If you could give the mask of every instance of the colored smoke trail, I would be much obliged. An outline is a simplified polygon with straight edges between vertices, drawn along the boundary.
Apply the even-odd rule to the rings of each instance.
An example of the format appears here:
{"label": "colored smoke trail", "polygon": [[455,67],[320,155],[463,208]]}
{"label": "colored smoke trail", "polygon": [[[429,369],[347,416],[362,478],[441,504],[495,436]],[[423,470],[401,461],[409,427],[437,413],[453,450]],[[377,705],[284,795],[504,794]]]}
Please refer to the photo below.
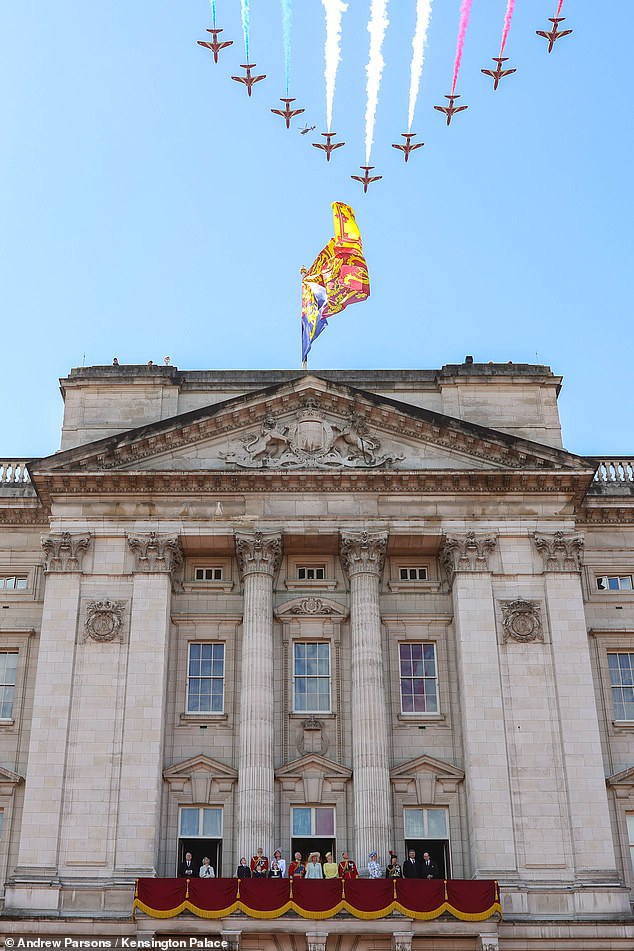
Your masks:
{"label": "colored smoke trail", "polygon": [[250,24],[250,4],[249,0],[241,0],[241,16],[244,38],[246,61],[248,63],[250,62],[249,57]]}
{"label": "colored smoke trail", "polygon": [[332,114],[338,66],[341,60],[340,44],[341,40],[341,25],[343,14],[348,10],[348,5],[342,0],[322,0],[326,21],[325,61],[326,98],[327,132],[332,130]]}
{"label": "colored smoke trail", "polygon": [[215,29],[216,23],[216,0],[210,0],[212,16],[212,20],[213,26]]}
{"label": "colored smoke trail", "polygon": [[564,0],[559,0],[556,16],[557,17],[559,17],[562,9]]}
{"label": "colored smoke trail", "polygon": [[291,65],[291,45],[292,23],[292,0],[281,0],[284,57],[285,69],[286,93],[288,97],[290,85]]}
{"label": "colored smoke trail", "polygon": [[411,131],[424,63],[424,54],[431,15],[432,0],[417,0],[417,14],[415,31],[412,43],[413,56],[412,54],[409,100],[408,132]]}
{"label": "colored smoke trail", "polygon": [[384,65],[384,61],[381,51],[384,38],[389,22],[387,15],[388,0],[372,0],[369,20],[367,29],[370,34],[370,45],[369,60],[366,67],[367,81],[367,101],[365,122],[366,126],[366,165],[369,165],[374,135],[374,125],[380,85]]}
{"label": "colored smoke trail", "polygon": [[511,24],[516,0],[508,0],[505,16],[499,56],[502,58]]}
{"label": "colored smoke trail", "polygon": [[465,39],[473,0],[462,0],[460,12],[460,19],[453,78],[452,89],[452,95],[454,94],[457,82],[463,53]]}

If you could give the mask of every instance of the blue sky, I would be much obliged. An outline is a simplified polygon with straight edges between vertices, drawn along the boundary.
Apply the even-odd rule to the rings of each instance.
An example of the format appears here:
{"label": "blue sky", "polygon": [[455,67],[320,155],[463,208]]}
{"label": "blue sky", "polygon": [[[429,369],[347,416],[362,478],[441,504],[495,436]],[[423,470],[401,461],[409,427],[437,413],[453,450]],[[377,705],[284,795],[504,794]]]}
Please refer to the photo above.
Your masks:
{"label": "blue sky", "polygon": [[[356,211],[370,270],[372,297],[332,319],[311,352],[310,368],[435,368],[462,360],[546,363],[565,378],[560,404],[566,447],[581,454],[634,454],[632,415],[632,273],[633,247],[631,56],[634,4],[616,2],[605,15],[593,4],[566,0],[563,11],[574,34],[558,42],[551,56],[536,33],[556,11],[556,0],[518,0],[506,52],[517,71],[495,91],[480,71],[498,51],[506,0],[475,0],[457,92],[470,107],[448,127],[432,107],[450,92],[460,1],[435,0],[414,130],[425,144],[405,165],[392,145],[406,129],[411,41],[416,0],[391,0],[372,161],[383,178],[366,195],[350,177],[364,160],[365,73],[369,0],[351,0],[343,21],[342,58],[334,104],[334,128],[347,143],[328,164],[312,143],[269,111],[285,93],[279,0],[251,1],[251,58],[267,76],[248,100],[244,88],[228,79],[244,61],[239,0],[217,0],[218,24],[234,42],[217,64],[196,42],[211,24],[209,0],[113,0],[101,3],[6,0],[0,7],[0,294],[3,420],[0,457],[48,454],[58,446],[62,407],[56,380],[77,365],[160,362],[167,354],[179,368],[292,368],[300,366],[299,268],[310,263],[332,233],[331,201],[347,201]],[[317,134],[325,128],[324,17],[320,0],[294,0],[292,92]]]}

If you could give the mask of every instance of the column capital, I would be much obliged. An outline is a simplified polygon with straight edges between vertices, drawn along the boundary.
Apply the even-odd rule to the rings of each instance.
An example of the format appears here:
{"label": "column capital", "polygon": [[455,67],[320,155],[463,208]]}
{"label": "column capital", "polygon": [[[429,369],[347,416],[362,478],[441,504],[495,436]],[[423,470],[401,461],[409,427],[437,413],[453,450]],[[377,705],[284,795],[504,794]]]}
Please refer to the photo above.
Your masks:
{"label": "column capital", "polygon": [[58,534],[43,535],[40,540],[44,554],[44,567],[45,573],[60,573],[81,572],[83,557],[92,542],[92,533],[77,533],[63,532]]}
{"label": "column capital", "polygon": [[282,537],[280,533],[265,533],[257,531],[253,533],[235,533],[236,556],[240,573],[242,578],[250,574],[261,573],[273,576],[280,566],[283,550]]}
{"label": "column capital", "polygon": [[551,572],[577,572],[581,571],[584,543],[584,535],[577,533],[571,533],[567,534],[561,531],[542,535],[534,534],[533,541],[538,553],[542,556],[544,564],[544,571]]}
{"label": "column capital", "polygon": [[145,534],[129,535],[127,539],[129,547],[135,556],[135,573],[170,573],[182,564],[183,560],[182,546],[178,537],[174,535],[161,535],[155,532]]}
{"label": "column capital", "polygon": [[342,532],[340,540],[340,556],[345,571],[349,577],[363,573],[370,573],[379,576],[383,569],[388,538],[388,532],[379,532],[371,533],[365,532]]}
{"label": "column capital", "polygon": [[479,535],[472,531],[462,534],[444,536],[442,542],[439,553],[440,566],[451,585],[455,572],[480,572],[489,570],[489,555],[495,550],[497,543],[497,538],[489,535]]}

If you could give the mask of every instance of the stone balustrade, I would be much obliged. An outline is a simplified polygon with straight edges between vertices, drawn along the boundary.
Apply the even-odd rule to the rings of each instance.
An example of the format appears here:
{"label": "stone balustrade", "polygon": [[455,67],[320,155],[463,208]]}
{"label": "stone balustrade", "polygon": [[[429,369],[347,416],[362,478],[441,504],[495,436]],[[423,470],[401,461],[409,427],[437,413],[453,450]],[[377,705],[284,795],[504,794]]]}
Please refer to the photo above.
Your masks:
{"label": "stone balustrade", "polygon": [[607,485],[616,485],[627,484],[634,485],[634,457],[626,457],[614,456],[608,459],[601,459],[594,477],[596,482]]}
{"label": "stone balustrade", "polygon": [[27,461],[10,459],[0,459],[0,486],[11,485],[11,486],[18,485],[30,484],[30,477],[27,468]]}

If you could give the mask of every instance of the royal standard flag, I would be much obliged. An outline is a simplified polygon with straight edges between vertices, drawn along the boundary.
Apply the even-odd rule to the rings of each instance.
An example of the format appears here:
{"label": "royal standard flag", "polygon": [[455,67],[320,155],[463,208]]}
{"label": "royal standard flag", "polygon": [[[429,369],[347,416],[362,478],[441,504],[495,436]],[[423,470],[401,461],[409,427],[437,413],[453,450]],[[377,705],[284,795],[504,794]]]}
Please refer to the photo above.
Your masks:
{"label": "royal standard flag", "polygon": [[350,304],[367,299],[370,293],[368,270],[363,254],[360,233],[356,223],[353,209],[345,204],[335,201],[332,206],[334,215],[334,235],[302,278],[302,361],[306,360],[313,342],[327,325],[327,318],[341,311]]}

